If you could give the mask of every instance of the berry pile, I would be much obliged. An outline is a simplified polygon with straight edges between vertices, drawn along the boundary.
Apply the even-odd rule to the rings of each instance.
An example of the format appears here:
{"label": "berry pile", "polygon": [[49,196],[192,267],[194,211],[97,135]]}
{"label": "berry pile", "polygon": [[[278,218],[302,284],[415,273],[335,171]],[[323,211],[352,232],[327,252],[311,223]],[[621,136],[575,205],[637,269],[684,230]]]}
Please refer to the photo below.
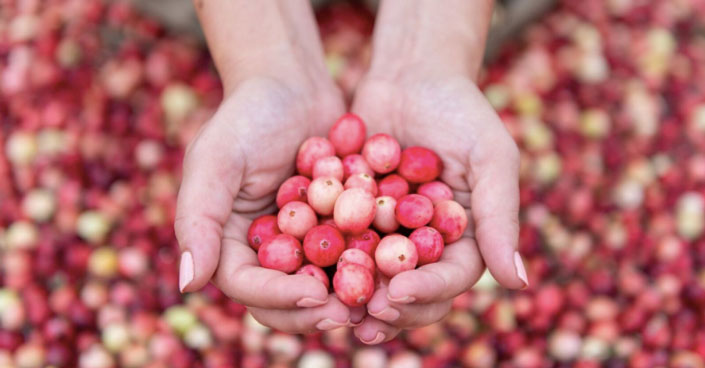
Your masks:
{"label": "berry pile", "polygon": [[407,270],[438,261],[445,245],[460,239],[466,228],[468,220],[464,208],[455,201],[450,187],[437,179],[442,174],[443,162],[433,151],[422,147],[409,147],[402,150],[398,142],[386,133],[375,134],[365,141],[367,130],[363,120],[348,112],[331,127],[328,138],[311,137],[301,145],[296,158],[297,175],[284,181],[277,192],[276,201],[279,211],[277,215],[263,215],[252,222],[247,235],[250,246],[257,251],[260,264],[264,267],[284,272],[311,275],[330,288],[327,272],[334,273],[332,285],[337,297],[348,306],[361,306],[369,301],[375,289],[375,279],[385,279]]}

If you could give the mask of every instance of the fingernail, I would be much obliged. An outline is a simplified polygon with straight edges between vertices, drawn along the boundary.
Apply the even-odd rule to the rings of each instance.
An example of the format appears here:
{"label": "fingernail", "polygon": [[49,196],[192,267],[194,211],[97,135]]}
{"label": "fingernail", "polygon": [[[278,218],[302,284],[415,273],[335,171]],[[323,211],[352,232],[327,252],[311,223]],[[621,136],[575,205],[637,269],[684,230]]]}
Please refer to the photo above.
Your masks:
{"label": "fingernail", "polygon": [[341,323],[337,322],[330,319],[325,319],[316,324],[316,328],[319,330],[324,331],[330,330],[345,326],[350,322],[348,321]]}
{"label": "fingernail", "polygon": [[355,327],[359,326],[363,323],[364,319],[364,317],[359,320],[360,321],[355,322],[351,320],[349,324],[350,327]]}
{"label": "fingernail", "polygon": [[375,314],[376,313],[369,312],[370,314],[376,318],[384,321],[391,322],[396,321],[400,316],[400,312],[393,308],[388,307],[386,308],[380,312]]}
{"label": "fingernail", "polygon": [[361,340],[364,343],[370,345],[375,345],[381,343],[386,337],[386,335],[384,333],[380,332],[378,332],[374,339],[369,341]]}
{"label": "fingernail", "polygon": [[518,278],[524,282],[524,288],[525,288],[529,285],[526,271],[521,257],[519,253],[515,251],[514,254],[514,260],[517,276]]}
{"label": "fingernail", "polygon": [[388,300],[395,303],[404,304],[408,304],[412,303],[416,300],[415,297],[407,296],[409,295],[402,297],[398,298],[394,298],[390,295],[388,294],[387,296]]}
{"label": "fingernail", "polygon": [[180,261],[179,284],[179,290],[183,293],[185,288],[193,281],[194,275],[194,263],[192,255],[190,251],[186,251],[182,253]]}
{"label": "fingernail", "polygon": [[299,307],[306,308],[317,307],[323,305],[328,301],[326,300],[320,300],[308,297],[305,297],[301,299],[295,304]]}

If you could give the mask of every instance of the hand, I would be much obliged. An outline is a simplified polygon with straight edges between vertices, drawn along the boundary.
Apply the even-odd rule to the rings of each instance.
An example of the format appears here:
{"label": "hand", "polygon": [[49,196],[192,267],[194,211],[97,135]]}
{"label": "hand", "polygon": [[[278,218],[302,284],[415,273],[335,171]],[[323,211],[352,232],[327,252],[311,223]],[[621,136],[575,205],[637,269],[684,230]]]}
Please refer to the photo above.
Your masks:
{"label": "hand", "polygon": [[402,146],[423,145],[437,152],[445,164],[442,178],[454,191],[455,199],[466,208],[470,223],[463,239],[447,245],[439,262],[398,274],[389,281],[384,281],[367,306],[369,315],[360,326],[355,328],[355,334],[365,343],[378,343],[392,339],[404,328],[420,327],[440,320],[450,311],[452,298],[468,290],[480,277],[486,263],[495,279],[502,285],[511,288],[524,288],[527,282],[521,259],[516,251],[518,238],[518,179],[519,151],[495,112],[471,79],[465,76],[431,72],[430,67],[393,73],[371,71],[358,88],[352,110],[368,123],[370,134],[385,132],[397,138]]}

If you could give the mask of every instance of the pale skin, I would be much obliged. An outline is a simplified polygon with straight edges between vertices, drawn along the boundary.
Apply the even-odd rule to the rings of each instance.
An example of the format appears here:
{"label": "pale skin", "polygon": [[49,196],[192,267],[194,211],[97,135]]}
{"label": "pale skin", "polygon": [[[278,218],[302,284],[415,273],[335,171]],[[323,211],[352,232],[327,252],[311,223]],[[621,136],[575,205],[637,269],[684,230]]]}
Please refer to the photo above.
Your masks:
{"label": "pale skin", "polygon": [[467,208],[471,224],[463,239],[446,246],[440,262],[399,274],[378,289],[366,307],[349,308],[327,292],[321,283],[306,275],[290,275],[259,267],[256,255],[244,239],[251,220],[259,214],[273,212],[277,187],[294,172],[294,157],[301,142],[311,135],[325,136],[328,129],[346,109],[342,97],[325,69],[321,45],[309,1],[195,0],[195,4],[226,91],[222,105],[189,146],[184,161],[183,180],[177,203],[176,235],[182,251],[180,286],[183,292],[196,291],[211,281],[232,299],[246,306],[259,322],[284,332],[303,333],[354,325],[354,335],[370,345],[393,339],[402,329],[419,327],[438,321],[449,312],[453,298],[471,288],[486,266],[501,285],[518,290],[528,284],[517,249],[518,227],[518,149],[475,83],[482,57],[492,1],[383,0],[375,28],[371,66],[356,92],[351,109],[368,124],[368,134],[386,132],[397,138],[402,146],[421,145],[437,151],[446,166],[442,179],[453,188],[457,201]]}

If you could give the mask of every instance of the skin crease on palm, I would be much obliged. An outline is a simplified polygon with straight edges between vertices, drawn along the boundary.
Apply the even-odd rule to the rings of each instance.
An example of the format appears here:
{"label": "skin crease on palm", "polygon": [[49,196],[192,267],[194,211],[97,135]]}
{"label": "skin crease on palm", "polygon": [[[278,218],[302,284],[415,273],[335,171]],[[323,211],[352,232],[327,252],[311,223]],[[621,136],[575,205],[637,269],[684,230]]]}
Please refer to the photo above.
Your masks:
{"label": "skin crease on palm", "polygon": [[[193,256],[191,277],[182,290],[196,291],[210,280],[233,300],[247,306],[255,319],[282,332],[300,333],[325,330],[347,325],[355,326],[354,335],[370,345],[392,339],[404,328],[420,327],[441,320],[450,310],[452,298],[467,290],[480,276],[486,263],[499,283],[512,289],[526,286],[517,276],[514,253],[518,231],[518,151],[503,125],[473,81],[460,73],[429,73],[433,68],[389,72],[373,67],[384,63],[384,56],[373,56],[372,68],[357,89],[351,109],[368,124],[368,136],[382,131],[396,137],[402,146],[421,145],[437,151],[445,164],[442,180],[454,189],[455,199],[467,209],[470,222],[464,238],[446,246],[441,260],[383,281],[366,307],[348,308],[327,291],[320,282],[306,275],[291,275],[259,267],[256,254],[245,240],[248,225],[257,215],[274,212],[277,187],[294,172],[294,159],[300,144],[311,135],[323,136],[345,109],[341,95],[325,71],[322,53],[307,0],[249,2],[237,0],[212,0],[198,10],[217,67],[224,80],[226,98],[212,119],[206,123],[186,151],[182,184],[177,202],[176,236],[183,251]],[[302,38],[282,41],[288,46],[273,49],[274,55],[256,54],[265,58],[247,64],[241,55],[229,55],[224,50],[256,49],[250,38],[233,38],[234,29],[223,29],[252,21],[252,14],[263,14],[255,28],[270,27],[271,32],[261,32],[268,40],[278,33],[281,38]],[[378,18],[379,24],[406,10],[393,7],[419,7],[419,14],[428,14],[440,9],[433,0],[384,0]],[[471,4],[462,0],[452,0],[459,7]],[[238,59],[237,68],[227,68],[230,61]],[[242,15],[242,19],[230,20],[232,14]],[[435,70],[447,69],[441,62]]]}

